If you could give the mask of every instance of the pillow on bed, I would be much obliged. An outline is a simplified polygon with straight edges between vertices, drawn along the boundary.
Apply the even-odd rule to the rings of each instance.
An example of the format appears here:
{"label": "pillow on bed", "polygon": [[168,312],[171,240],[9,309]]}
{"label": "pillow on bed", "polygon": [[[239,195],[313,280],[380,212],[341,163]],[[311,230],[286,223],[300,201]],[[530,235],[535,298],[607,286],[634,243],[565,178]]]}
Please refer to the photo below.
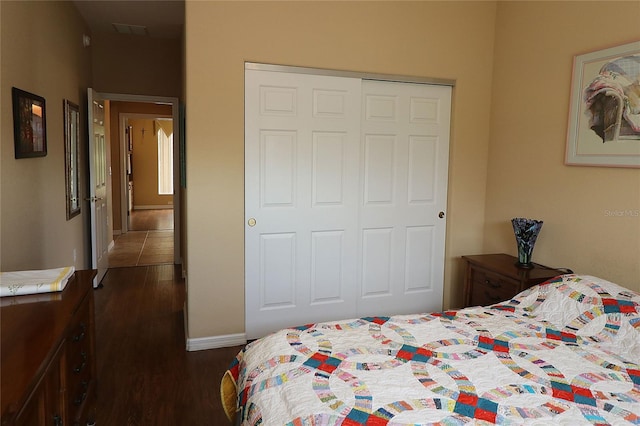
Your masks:
{"label": "pillow on bed", "polygon": [[640,357],[640,294],[616,284],[597,277],[570,274],[562,276],[526,290],[518,295],[508,303],[515,311],[525,315],[534,316],[538,319],[550,323],[556,329],[582,339],[584,342],[598,345],[601,349],[616,353],[622,348]]}
{"label": "pillow on bed", "polygon": [[603,279],[591,276],[569,274],[558,277],[524,291],[515,297],[509,304],[515,304],[518,310],[530,315],[545,319],[559,326],[564,326],[586,311],[599,308],[605,313],[620,313],[634,315],[639,315],[640,294]]}
{"label": "pillow on bed", "polygon": [[220,387],[220,392],[223,408],[228,420],[232,423],[234,423],[237,412],[238,403],[236,379],[231,371],[227,370],[224,374]]}

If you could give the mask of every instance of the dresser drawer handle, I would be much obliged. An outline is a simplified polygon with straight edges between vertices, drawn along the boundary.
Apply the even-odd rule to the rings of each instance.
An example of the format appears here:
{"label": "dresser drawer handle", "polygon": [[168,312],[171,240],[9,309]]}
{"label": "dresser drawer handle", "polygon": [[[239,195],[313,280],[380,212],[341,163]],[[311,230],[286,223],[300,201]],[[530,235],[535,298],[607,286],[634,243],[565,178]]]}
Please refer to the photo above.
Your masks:
{"label": "dresser drawer handle", "polygon": [[73,368],[74,373],[78,374],[85,368],[87,359],[87,355],[86,352],[82,351],[81,353],[82,361],[81,365],[78,366]]}
{"label": "dresser drawer handle", "polygon": [[485,284],[493,288],[501,288],[501,284],[498,282],[492,282],[491,280],[487,279],[485,280]]}
{"label": "dresser drawer handle", "polygon": [[82,321],[80,324],[80,333],[76,335],[73,336],[72,340],[75,342],[77,342],[85,338],[86,326]]}

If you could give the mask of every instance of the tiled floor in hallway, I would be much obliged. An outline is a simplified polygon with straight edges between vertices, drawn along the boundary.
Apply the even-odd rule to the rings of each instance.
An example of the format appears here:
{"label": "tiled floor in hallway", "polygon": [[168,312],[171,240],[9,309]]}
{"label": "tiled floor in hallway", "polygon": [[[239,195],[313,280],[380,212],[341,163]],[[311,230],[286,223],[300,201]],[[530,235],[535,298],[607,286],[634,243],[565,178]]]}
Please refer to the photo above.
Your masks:
{"label": "tiled floor in hallway", "polygon": [[174,260],[173,210],[167,209],[165,210],[141,210],[132,212],[130,222],[130,231],[115,238],[114,246],[109,252],[109,268],[165,264],[172,264]]}

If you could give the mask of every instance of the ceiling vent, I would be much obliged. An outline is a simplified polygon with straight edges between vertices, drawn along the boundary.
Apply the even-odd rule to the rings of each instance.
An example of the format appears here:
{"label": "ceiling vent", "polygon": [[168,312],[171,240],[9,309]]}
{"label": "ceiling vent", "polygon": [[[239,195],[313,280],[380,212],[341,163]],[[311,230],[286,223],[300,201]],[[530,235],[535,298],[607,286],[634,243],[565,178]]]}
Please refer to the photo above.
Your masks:
{"label": "ceiling vent", "polygon": [[147,26],[116,23],[112,23],[113,26],[117,33],[122,34],[148,36]]}

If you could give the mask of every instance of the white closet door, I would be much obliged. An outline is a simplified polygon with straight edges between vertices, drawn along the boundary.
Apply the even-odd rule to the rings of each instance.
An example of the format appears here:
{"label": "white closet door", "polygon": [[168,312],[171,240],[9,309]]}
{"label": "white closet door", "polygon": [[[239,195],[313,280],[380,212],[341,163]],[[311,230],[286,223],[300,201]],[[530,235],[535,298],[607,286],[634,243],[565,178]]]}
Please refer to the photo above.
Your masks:
{"label": "white closet door", "polygon": [[245,284],[246,334],[248,339],[257,338],[280,328],[335,318],[355,317],[356,296],[358,229],[357,225],[360,135],[361,84],[359,79],[252,70],[245,70]]}
{"label": "white closet door", "polygon": [[371,81],[363,81],[361,166],[360,255],[359,263],[358,316],[439,311],[442,307],[445,240],[449,137],[450,128],[451,88],[447,86]]}

